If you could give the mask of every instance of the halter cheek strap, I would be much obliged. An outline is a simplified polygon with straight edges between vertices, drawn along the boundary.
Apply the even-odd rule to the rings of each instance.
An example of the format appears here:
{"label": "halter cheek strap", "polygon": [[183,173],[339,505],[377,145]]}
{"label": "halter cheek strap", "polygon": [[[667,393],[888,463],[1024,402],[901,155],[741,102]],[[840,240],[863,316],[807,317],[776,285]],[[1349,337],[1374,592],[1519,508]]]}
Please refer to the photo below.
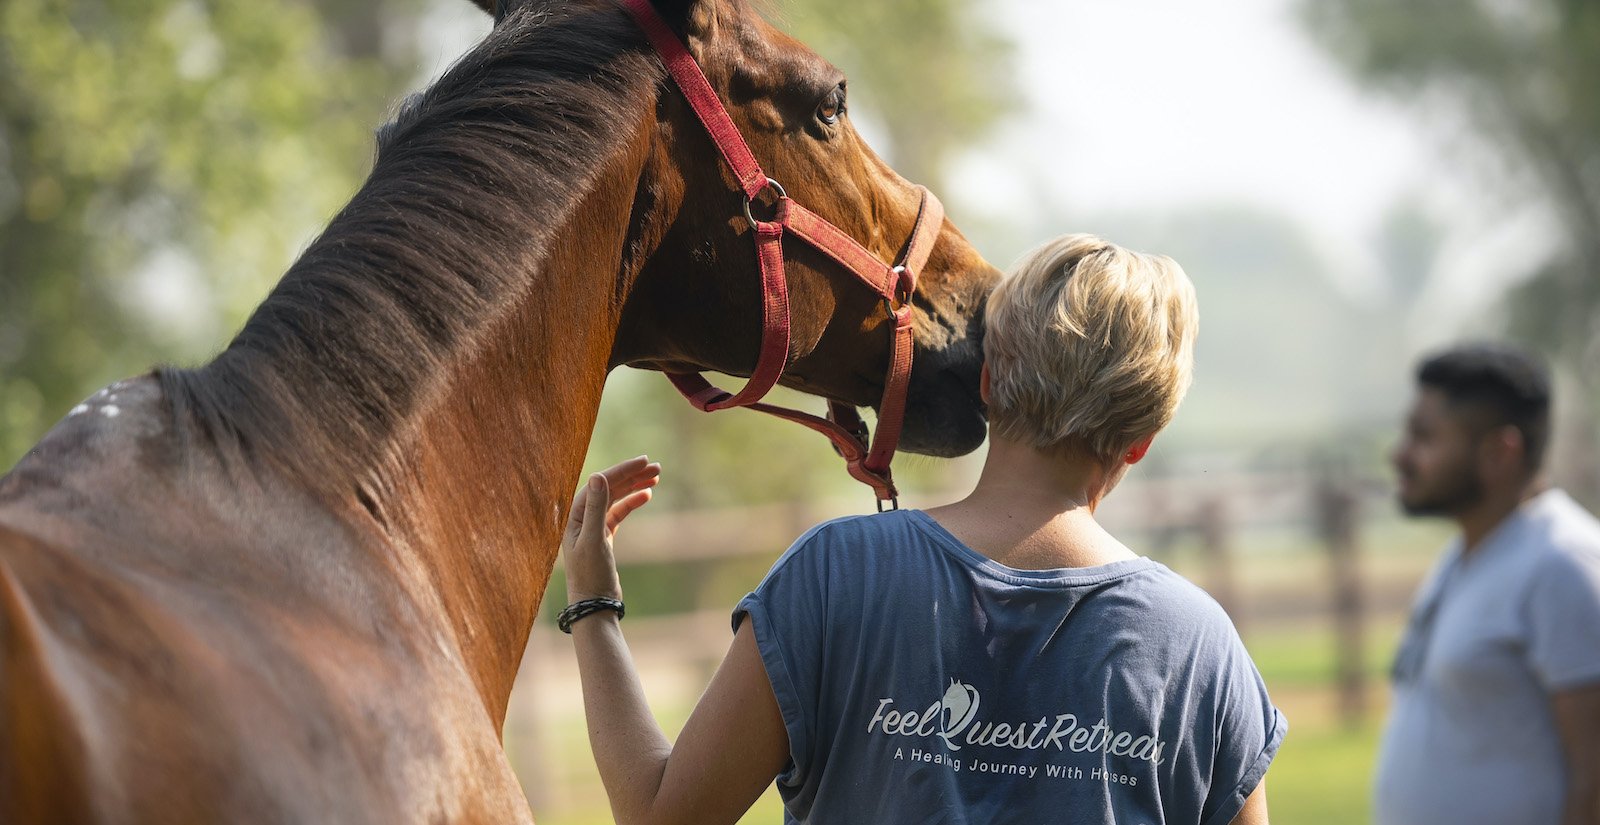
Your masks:
{"label": "halter cheek strap", "polygon": [[[913,296],[919,274],[927,262],[943,224],[943,204],[926,188],[918,187],[921,200],[916,224],[896,266],[887,265],[853,238],[823,218],[790,199],[780,185],[764,173],[693,57],[647,0],[622,0],[649,40],[732,171],[745,198],[745,214],[753,230],[762,282],[762,342],[756,364],[745,386],[734,394],[715,387],[698,373],[668,373],[668,377],[695,408],[710,411],[743,406],[802,424],[826,435],[845,460],[850,475],[873,488],[880,505],[899,506],[890,467],[902,428],[913,352]],[[890,357],[879,408],[877,434],[869,441],[866,426],[853,406],[830,401],[828,418],[764,403],[760,400],[778,382],[788,361],[791,323],[782,242],[787,231],[830,257],[883,299],[892,323]],[[772,220],[756,220],[749,207],[756,197],[770,188],[777,199]]]}

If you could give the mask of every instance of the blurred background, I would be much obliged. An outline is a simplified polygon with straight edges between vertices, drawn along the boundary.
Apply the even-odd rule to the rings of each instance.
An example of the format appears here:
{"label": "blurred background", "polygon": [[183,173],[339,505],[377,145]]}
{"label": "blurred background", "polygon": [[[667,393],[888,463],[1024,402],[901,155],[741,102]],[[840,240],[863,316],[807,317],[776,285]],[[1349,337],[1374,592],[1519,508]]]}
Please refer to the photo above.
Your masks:
{"label": "blurred background", "polygon": [[[1593,510],[1600,499],[1600,4],[1591,0],[1233,0],[1227,4],[1093,0],[765,0],[767,15],[851,74],[851,117],[903,174],[936,188],[974,243],[1001,267],[1050,234],[1082,230],[1178,259],[1198,284],[1203,316],[1196,383],[1174,426],[1104,508],[1105,521],[1128,543],[1204,585],[1233,615],[1293,728],[1269,776],[1274,819],[1290,823],[1364,823],[1387,666],[1411,591],[1449,534],[1447,525],[1398,517],[1384,453],[1394,443],[1416,356],[1458,338],[1514,338],[1548,355],[1558,371],[1559,418],[1553,476]],[[159,362],[198,363],[219,350],[296,254],[351,194],[371,164],[372,134],[404,93],[424,85],[487,31],[487,19],[465,0],[0,0],[0,467],[9,467],[69,408],[101,385]],[[632,639],[652,701],[669,731],[681,723],[729,641],[728,610],[797,534],[815,520],[873,508],[820,438],[752,413],[697,414],[659,376],[622,370],[612,376],[590,457],[595,468],[644,451],[666,464],[661,496],[620,537]],[[532,638],[504,739],[541,823],[574,825],[609,821],[588,753],[571,650],[545,616]],[[982,456],[947,462],[902,455],[896,463],[908,506],[929,506],[962,495]],[[746,822],[780,821],[770,793]]]}

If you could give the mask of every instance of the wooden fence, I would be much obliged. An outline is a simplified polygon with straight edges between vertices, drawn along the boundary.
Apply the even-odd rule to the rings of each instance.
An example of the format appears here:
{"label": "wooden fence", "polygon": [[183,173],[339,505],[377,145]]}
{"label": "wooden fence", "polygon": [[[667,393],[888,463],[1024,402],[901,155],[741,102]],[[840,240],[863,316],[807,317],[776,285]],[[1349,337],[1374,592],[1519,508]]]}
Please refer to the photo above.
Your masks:
{"label": "wooden fence", "polygon": [[[1251,627],[1290,621],[1316,621],[1333,628],[1338,650],[1336,674],[1339,713],[1358,723],[1369,710],[1365,637],[1373,613],[1392,619],[1403,612],[1418,574],[1374,578],[1364,571],[1363,526],[1394,513],[1385,488],[1332,465],[1307,464],[1276,471],[1215,469],[1130,479],[1104,503],[1098,515],[1111,531],[1137,550],[1163,561],[1180,557],[1182,570],[1219,600],[1247,635]],[[569,639],[541,619],[530,640],[504,732],[507,749],[537,812],[546,817],[589,806],[603,797],[587,748],[577,673]],[[816,522],[862,509],[860,500],[685,512],[641,513],[625,532],[618,553],[628,563],[708,566],[734,559],[775,559],[794,538]],[[705,686],[731,639],[729,619],[732,603],[725,595],[689,592],[681,614],[627,620],[626,633],[654,707],[668,729],[674,730]],[[1293,536],[1306,548],[1292,563],[1299,573],[1292,582],[1259,582],[1251,574],[1251,558],[1241,553],[1242,538],[1254,533]],[[545,613],[561,599],[554,593]]]}

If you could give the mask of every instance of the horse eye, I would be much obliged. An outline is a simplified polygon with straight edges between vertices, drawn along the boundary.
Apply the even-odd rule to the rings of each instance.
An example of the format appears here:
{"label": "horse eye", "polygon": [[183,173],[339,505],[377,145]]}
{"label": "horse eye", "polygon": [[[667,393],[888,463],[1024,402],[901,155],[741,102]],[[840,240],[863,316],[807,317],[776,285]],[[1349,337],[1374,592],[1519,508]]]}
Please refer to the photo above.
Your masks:
{"label": "horse eye", "polygon": [[836,125],[846,110],[844,85],[836,86],[822,101],[817,108],[817,118],[827,125]]}

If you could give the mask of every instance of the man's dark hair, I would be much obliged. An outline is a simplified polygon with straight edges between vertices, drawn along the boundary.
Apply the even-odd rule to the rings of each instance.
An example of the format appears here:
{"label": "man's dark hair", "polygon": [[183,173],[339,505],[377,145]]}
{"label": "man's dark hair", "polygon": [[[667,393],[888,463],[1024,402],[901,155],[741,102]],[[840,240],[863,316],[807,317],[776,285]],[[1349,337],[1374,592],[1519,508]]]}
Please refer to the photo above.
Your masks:
{"label": "man's dark hair", "polygon": [[1543,361],[1530,353],[1510,345],[1480,343],[1458,346],[1426,359],[1417,370],[1417,381],[1423,387],[1440,391],[1453,406],[1469,408],[1484,415],[1486,428],[1512,425],[1521,433],[1527,466],[1531,472],[1540,468],[1550,438],[1551,378]]}

